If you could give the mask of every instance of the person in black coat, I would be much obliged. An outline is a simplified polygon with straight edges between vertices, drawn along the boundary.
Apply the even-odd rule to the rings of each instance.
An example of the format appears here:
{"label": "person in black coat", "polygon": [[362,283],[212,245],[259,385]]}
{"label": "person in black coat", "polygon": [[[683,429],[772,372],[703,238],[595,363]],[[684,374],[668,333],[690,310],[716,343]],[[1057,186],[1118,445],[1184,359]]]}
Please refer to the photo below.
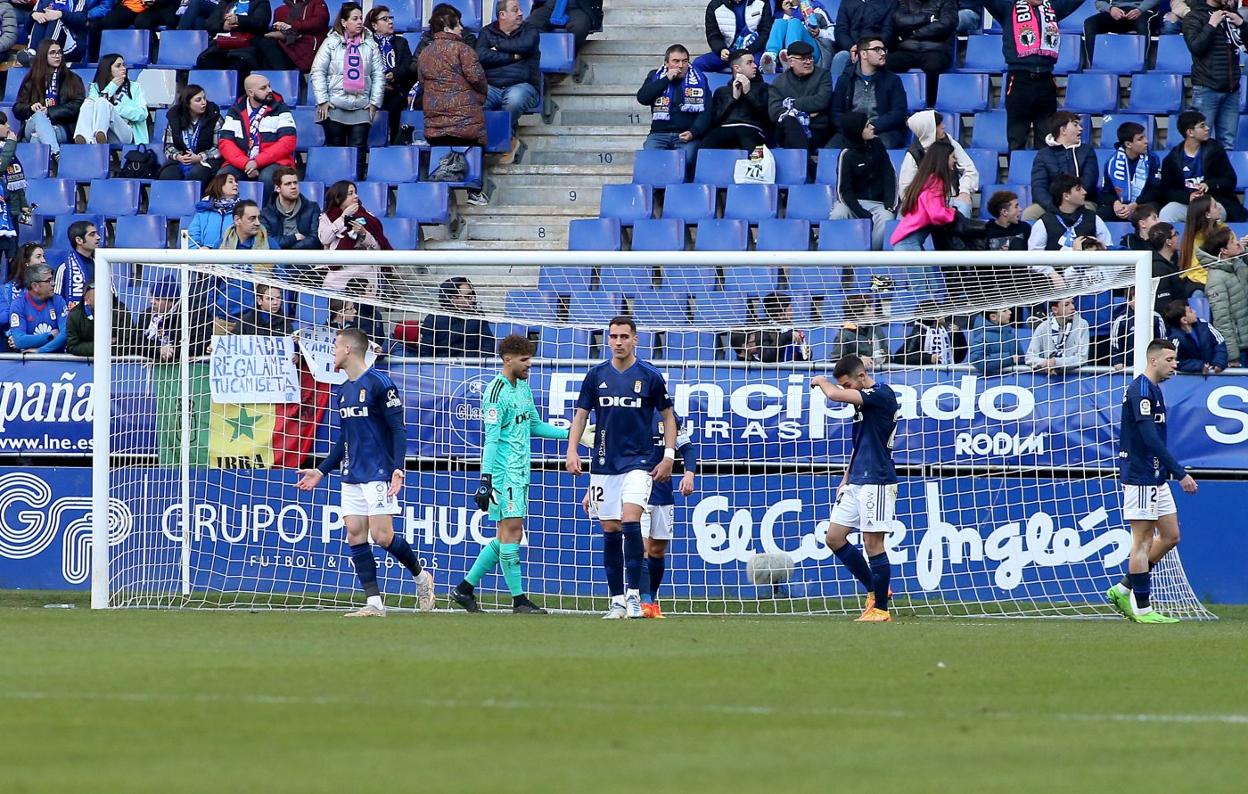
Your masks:
{"label": "person in black coat", "polygon": [[831,74],[836,75],[842,74],[851,61],[852,51],[862,39],[869,36],[881,39],[885,47],[891,47],[895,42],[894,14],[898,7],[897,0],[843,0],[838,10],[834,33],[837,51],[831,65]]}
{"label": "person in black coat", "polygon": [[282,289],[274,285],[260,285],[256,287],[255,308],[243,312],[239,320],[237,334],[269,336],[287,336],[293,333],[293,323],[284,313],[284,301]]}
{"label": "person in black coat", "polygon": [[[238,0],[222,0],[209,17],[207,30],[211,37],[209,46],[197,58],[196,67],[200,69],[235,69],[248,72],[257,68],[256,49],[249,43],[256,37],[262,37],[269,31],[272,15],[271,6],[268,0],[250,0],[245,14],[236,13]],[[244,46],[233,46],[241,42]]]}
{"label": "person in black coat", "polygon": [[765,143],[771,125],[768,115],[768,86],[760,75],[752,53],[745,51],[736,51],[730,60],[732,79],[730,83],[717,89],[713,94],[710,112],[701,114],[692,130],[695,140],[700,140],[700,149],[741,149],[750,150]]}
{"label": "person in black coat", "polygon": [[838,162],[837,175],[838,199],[831,213],[831,219],[872,219],[872,250],[882,250],[886,224],[895,218],[897,178],[885,146],[875,134],[873,126],[865,114],[851,112],[841,115],[841,135],[846,141]]}
{"label": "person in black coat", "polygon": [[471,316],[479,313],[475,290],[471,282],[465,277],[453,277],[440,284],[439,303],[443,310],[451,314],[431,314],[426,316],[421,327],[418,355],[422,357],[475,357],[488,358],[495,355],[495,342],[493,329],[487,321]]}
{"label": "person in black coat", "polygon": [[1227,222],[1248,222],[1248,214],[1236,193],[1236,174],[1223,146],[1210,138],[1210,129],[1204,114],[1196,111],[1186,111],[1178,115],[1177,126],[1184,138],[1163,158],[1161,170],[1161,190],[1166,201],[1160,214],[1161,219],[1173,223],[1180,223],[1186,220],[1187,206],[1194,198],[1208,194],[1225,208]]}
{"label": "person in black coat", "polygon": [[[907,138],[908,100],[900,78],[887,69],[889,54],[882,38],[869,36],[857,42],[857,59],[836,77],[831,108],[832,121],[839,130],[844,124],[843,115],[852,112],[867,114],[876,135],[886,148],[903,148]],[[842,148],[848,144],[842,134],[837,134],[828,145],[833,148]]]}
{"label": "person in black coat", "polygon": [[579,52],[589,34],[602,29],[603,15],[603,0],[567,0],[564,19],[555,18],[554,14],[559,4],[558,0],[534,0],[533,7],[528,20],[541,31],[565,31],[573,34],[575,41],[575,49]]}
{"label": "person in black coat", "polygon": [[382,107],[387,113],[389,133],[388,140],[393,144],[397,144],[401,113],[406,109],[408,94],[416,81],[416,63],[409,43],[405,37],[395,33],[393,13],[385,5],[377,5],[370,10],[365,19],[365,26],[373,34],[382,56],[385,85]]}
{"label": "person in black coat", "polygon": [[894,24],[898,42],[891,52],[888,65],[893,72],[903,72],[913,69],[921,69],[927,74],[927,102],[930,107],[935,101],[939,75],[948,70],[952,62],[958,19],[957,6],[954,0],[900,0],[894,15]]}

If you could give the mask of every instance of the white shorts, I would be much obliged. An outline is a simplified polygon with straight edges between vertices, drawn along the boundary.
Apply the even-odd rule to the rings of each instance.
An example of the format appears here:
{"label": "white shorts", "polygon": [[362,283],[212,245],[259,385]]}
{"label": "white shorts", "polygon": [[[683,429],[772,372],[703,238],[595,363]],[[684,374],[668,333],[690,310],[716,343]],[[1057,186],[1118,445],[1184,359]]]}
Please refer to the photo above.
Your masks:
{"label": "white shorts", "polygon": [[342,515],[349,516],[395,515],[401,513],[397,497],[387,496],[390,484],[381,480],[362,484],[342,483]]}
{"label": "white shorts", "polygon": [[831,522],[848,528],[871,532],[888,532],[895,516],[895,506],[897,495],[897,484],[847,484],[840,492],[832,509],[830,518]]}
{"label": "white shorts", "polygon": [[616,475],[591,475],[590,498],[590,514],[600,520],[617,521],[622,518],[622,506],[626,503],[647,507],[653,483],[653,479],[648,471],[639,469]]}
{"label": "white shorts", "polygon": [[672,505],[656,505],[648,506],[642,516],[642,537],[668,541],[672,539],[674,522],[674,504]]}
{"label": "white shorts", "polygon": [[1125,520],[1136,520],[1155,521],[1164,516],[1174,514],[1177,510],[1169,483],[1158,485],[1137,485],[1123,484],[1123,516]]}

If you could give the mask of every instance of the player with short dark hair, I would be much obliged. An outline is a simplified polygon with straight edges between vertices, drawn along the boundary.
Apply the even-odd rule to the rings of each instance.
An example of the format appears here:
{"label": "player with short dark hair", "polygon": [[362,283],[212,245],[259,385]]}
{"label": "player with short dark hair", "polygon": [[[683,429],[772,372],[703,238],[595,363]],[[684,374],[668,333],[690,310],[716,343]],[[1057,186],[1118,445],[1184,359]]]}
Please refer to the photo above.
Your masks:
{"label": "player with short dark hair", "polygon": [[364,608],[347,613],[347,617],[384,617],[387,611],[377,583],[377,564],[369,542],[370,536],[410,571],[416,583],[420,611],[432,611],[434,604],[432,575],[423,568],[405,537],[393,531],[392,517],[400,512],[397,496],[405,479],[406,435],[401,397],[390,377],[367,365],[365,358],[370,344],[365,332],[350,327],[337,333],[333,350],[335,368],[345,371],[347,380],[335,388],[334,402],[340,418],[339,434],[329,455],[317,468],[301,470],[297,489],[310,492],[333,470],[342,465],[342,510],[352,561],[368,600]]}
{"label": "player with short dark hair", "polygon": [[[566,460],[566,471],[579,476],[583,471],[578,448],[592,410],[597,424],[593,446],[590,503],[591,513],[600,519],[604,537],[604,562],[611,604],[604,619],[641,618],[640,582],[644,548],[640,522],[650,499],[653,483],[669,481],[676,454],[676,421],[664,378],[658,370],[634,355],[637,342],[636,323],[628,316],[617,316],[609,322],[607,339],[612,358],[592,368],[583,381],[570,434]],[[653,418],[656,411],[663,416],[663,459],[653,465]]]}
{"label": "player with short dark hair", "polygon": [[1107,590],[1107,597],[1119,612],[1134,622],[1149,624],[1179,622],[1176,618],[1164,615],[1151,607],[1151,571],[1162,557],[1179,543],[1177,512],[1168,480],[1172,475],[1185,493],[1196,494],[1197,483],[1166,447],[1167,412],[1159,384],[1172,377],[1177,367],[1177,355],[1172,342],[1155,338],[1147,347],[1145,372],[1131,383],[1125,394],[1119,430],[1119,467],[1124,496],[1123,516],[1131,525],[1132,541],[1127,577]]}
{"label": "player with short dark hair", "polygon": [[[895,393],[887,384],[875,382],[858,355],[846,355],[839,360],[833,369],[834,384],[822,375],[811,380],[811,387],[820,389],[827,399],[855,406],[851,458],[837,490],[826,538],[826,544],[868,592],[867,603],[857,622],[890,622],[889,610],[891,567],[883,540],[894,521],[898,480],[892,458],[892,451],[899,414],[899,404]],[[866,557],[846,539],[853,530],[861,531]]]}
{"label": "player with short dark hair", "polygon": [[520,564],[520,542],[523,537],[531,475],[531,438],[567,439],[568,431],[549,424],[539,417],[528,381],[536,346],[528,337],[512,334],[500,341],[498,352],[503,361],[502,372],[484,389],[481,406],[484,435],[480,484],[474,496],[475,505],[497,523],[497,537],[483,548],[466,576],[450,593],[451,600],[471,613],[482,611],[475,597],[475,588],[484,576],[499,563],[513,600],[513,613],[546,614],[545,610],[530,601],[525,592]]}

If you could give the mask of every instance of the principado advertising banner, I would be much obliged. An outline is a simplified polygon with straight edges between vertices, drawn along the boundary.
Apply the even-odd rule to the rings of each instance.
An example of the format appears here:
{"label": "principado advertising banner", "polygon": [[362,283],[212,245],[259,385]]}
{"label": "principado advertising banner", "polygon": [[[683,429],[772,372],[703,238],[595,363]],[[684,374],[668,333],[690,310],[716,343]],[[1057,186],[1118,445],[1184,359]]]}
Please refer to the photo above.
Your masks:
{"label": "principado advertising banner", "polygon": [[[895,461],[907,465],[969,465],[1115,469],[1117,459],[1116,436],[1122,396],[1131,378],[1125,374],[1083,374],[1052,378],[1020,372],[985,378],[970,370],[922,369],[884,370],[877,377],[897,391],[902,409],[895,447]],[[744,369],[708,363],[660,363],[678,412],[689,421],[703,460],[711,462],[847,462],[853,408],[829,402],[809,387],[810,369]],[[0,360],[0,454],[90,454],[91,365],[81,362]],[[405,402],[409,455],[425,458],[475,458],[481,453],[480,393],[498,371],[494,365],[427,364],[391,359],[382,365],[397,385]],[[1177,376],[1165,383],[1170,442],[1182,463],[1195,468],[1248,469],[1248,375]],[[123,364],[115,371],[113,403],[115,453],[157,454],[156,402],[150,365]],[[539,412],[551,423],[569,425],[586,367],[546,362],[535,366],[530,379]],[[559,442],[535,442],[538,458],[560,459],[563,451]],[[325,449],[331,428],[320,426],[317,449]]]}

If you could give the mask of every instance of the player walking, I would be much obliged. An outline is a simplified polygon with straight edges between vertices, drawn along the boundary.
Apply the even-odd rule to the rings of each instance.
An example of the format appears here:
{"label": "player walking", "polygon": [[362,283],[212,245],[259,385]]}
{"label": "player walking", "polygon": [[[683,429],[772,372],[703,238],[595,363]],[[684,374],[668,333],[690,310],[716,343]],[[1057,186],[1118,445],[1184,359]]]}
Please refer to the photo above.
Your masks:
{"label": "player walking", "polygon": [[1199,487],[1166,447],[1166,408],[1159,384],[1173,376],[1177,366],[1177,352],[1169,340],[1155,339],[1147,346],[1145,372],[1131,383],[1125,395],[1119,432],[1119,466],[1124,495],[1123,515],[1131,525],[1132,547],[1128,564],[1128,576],[1108,590],[1107,597],[1124,616],[1136,622],[1149,624],[1174,623],[1179,620],[1158,612],[1150,606],[1151,571],[1158,561],[1180,541],[1177,511],[1167,479],[1172,475],[1185,493],[1194,494]]}
{"label": "player walking", "polygon": [[525,594],[520,563],[520,542],[523,536],[531,469],[531,436],[566,440],[569,431],[548,424],[539,418],[528,381],[536,346],[526,337],[512,334],[499,344],[499,354],[503,361],[502,372],[486,387],[482,401],[482,417],[484,432],[480,485],[474,496],[475,504],[497,522],[497,537],[483,548],[466,576],[450,593],[451,600],[471,613],[480,611],[474,592],[481,579],[499,563],[513,600],[513,613],[547,614],[545,610],[532,603]]}
{"label": "player walking", "polygon": [[335,368],[345,371],[349,379],[335,389],[334,401],[340,417],[340,429],[331,452],[318,468],[301,470],[297,489],[311,492],[329,472],[342,465],[342,508],[353,565],[367,597],[366,606],[345,615],[349,617],[385,617],[386,608],[377,584],[377,564],[369,542],[370,537],[409,570],[415,580],[419,607],[424,612],[434,607],[432,576],[422,568],[413,550],[403,536],[393,532],[392,516],[401,512],[396,497],[403,485],[407,440],[401,399],[390,377],[366,365],[365,356],[370,343],[366,335],[356,328],[338,331],[333,351]]}
{"label": "player walking", "polygon": [[[583,473],[578,446],[591,411],[595,412],[596,430],[592,464],[590,505],[601,521],[604,541],[603,557],[611,605],[604,619],[641,618],[640,583],[644,549],[640,523],[654,483],[669,481],[676,454],[676,423],[664,379],[655,368],[634,356],[637,339],[635,321],[620,315],[609,322],[608,337],[611,359],[592,368],[583,381],[569,438],[565,469],[574,476]],[[661,414],[663,423],[663,453],[657,465],[653,464],[653,418],[655,410]]]}
{"label": "player walking", "polygon": [[[644,555],[640,583],[642,616],[646,618],[664,619],[657,595],[664,575],[667,547],[673,535],[674,519],[674,482],[670,480],[654,483],[648,505],[643,515],[641,528],[644,544]],[[689,497],[694,491],[694,477],[697,466],[697,448],[692,442],[688,424],[677,416],[676,449],[683,467],[683,472],[678,488],[682,496]],[[656,425],[658,432],[653,436],[654,450],[651,464],[656,465],[663,460],[664,451],[662,423]]]}
{"label": "player walking", "polygon": [[[811,387],[820,389],[828,400],[854,405],[856,409],[853,421],[851,459],[837,491],[826,539],[827,546],[868,591],[866,607],[856,622],[890,622],[889,610],[891,568],[884,543],[885,535],[894,519],[898,479],[891,456],[899,411],[897,396],[888,385],[876,382],[867,371],[861,357],[848,355],[839,360],[833,370],[834,384],[822,375],[811,380]],[[848,533],[860,529],[867,558],[847,540]]]}

